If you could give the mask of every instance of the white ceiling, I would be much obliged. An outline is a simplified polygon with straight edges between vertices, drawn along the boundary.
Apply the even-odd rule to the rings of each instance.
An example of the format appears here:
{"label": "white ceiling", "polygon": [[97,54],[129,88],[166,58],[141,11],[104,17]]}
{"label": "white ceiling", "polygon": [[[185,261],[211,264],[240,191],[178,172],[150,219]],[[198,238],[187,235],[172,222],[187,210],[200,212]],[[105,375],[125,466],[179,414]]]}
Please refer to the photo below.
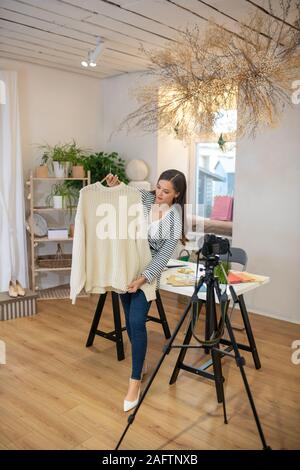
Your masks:
{"label": "white ceiling", "polygon": [[[209,19],[214,19],[229,30],[236,31],[243,20],[262,7],[267,7],[269,0],[63,0],[0,0],[0,57],[20,60],[101,78],[129,72],[145,70],[148,65],[140,50],[141,43],[145,48],[160,48],[170,41],[176,48],[176,38],[179,30],[189,25],[197,24],[204,29]],[[80,64],[82,59],[86,58],[88,51],[95,48],[97,35],[105,41],[105,50],[97,62],[97,67],[93,69],[84,69]],[[273,0],[274,14],[279,6],[280,0]],[[289,20],[293,22],[292,13]]]}

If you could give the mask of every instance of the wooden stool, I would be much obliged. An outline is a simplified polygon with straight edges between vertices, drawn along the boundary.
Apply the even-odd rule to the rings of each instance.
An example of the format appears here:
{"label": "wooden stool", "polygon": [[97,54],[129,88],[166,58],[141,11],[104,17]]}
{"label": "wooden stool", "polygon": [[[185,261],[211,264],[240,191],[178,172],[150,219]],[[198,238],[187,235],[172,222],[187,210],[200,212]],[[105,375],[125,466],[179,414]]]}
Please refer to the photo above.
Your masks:
{"label": "wooden stool", "polygon": [[[111,291],[113,311],[114,323],[114,330],[110,332],[105,332],[97,329],[98,327],[107,295],[107,292],[100,295],[94,316],[88,337],[86,344],[86,348],[92,346],[96,335],[103,337],[116,343],[117,357],[119,361],[125,359],[122,333],[127,327],[122,327],[121,322],[119,300],[119,295],[118,293]],[[171,337],[170,331],[160,295],[158,289],[156,292],[156,304],[159,315],[159,318],[148,315],[147,321],[153,321],[162,324],[163,331],[166,339]]]}

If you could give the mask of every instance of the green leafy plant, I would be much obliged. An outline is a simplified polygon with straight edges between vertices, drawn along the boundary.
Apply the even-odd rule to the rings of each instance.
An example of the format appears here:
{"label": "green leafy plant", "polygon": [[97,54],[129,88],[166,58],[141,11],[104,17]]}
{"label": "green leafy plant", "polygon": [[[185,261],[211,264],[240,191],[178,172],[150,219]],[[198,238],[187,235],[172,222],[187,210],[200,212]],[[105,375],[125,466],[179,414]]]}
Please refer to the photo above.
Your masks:
{"label": "green leafy plant", "polygon": [[231,267],[231,264],[228,262],[221,261],[221,263],[214,268],[214,276],[219,278],[218,279],[220,284],[226,284],[227,282],[221,266],[222,265],[226,273],[227,276]]}
{"label": "green leafy plant", "polygon": [[46,198],[46,203],[50,208],[53,203],[53,196],[62,196],[63,200],[63,207],[69,210],[70,217],[72,216],[73,208],[77,203],[79,195],[78,189],[72,186],[67,184],[67,182],[59,183],[52,185],[51,192]]}
{"label": "green leafy plant", "polygon": [[52,165],[51,166],[53,170],[53,161],[62,162],[70,162],[75,165],[82,164],[86,156],[88,149],[79,148],[74,139],[73,141],[68,143],[62,144],[57,144],[53,146],[47,144],[39,146],[43,153],[41,160],[42,164]]}
{"label": "green leafy plant", "polygon": [[116,152],[108,153],[103,152],[99,152],[90,155],[83,160],[83,166],[86,171],[91,170],[91,183],[94,183],[103,179],[108,173],[112,173],[118,176],[119,180],[127,184],[129,181],[126,175],[125,170],[125,161]]}

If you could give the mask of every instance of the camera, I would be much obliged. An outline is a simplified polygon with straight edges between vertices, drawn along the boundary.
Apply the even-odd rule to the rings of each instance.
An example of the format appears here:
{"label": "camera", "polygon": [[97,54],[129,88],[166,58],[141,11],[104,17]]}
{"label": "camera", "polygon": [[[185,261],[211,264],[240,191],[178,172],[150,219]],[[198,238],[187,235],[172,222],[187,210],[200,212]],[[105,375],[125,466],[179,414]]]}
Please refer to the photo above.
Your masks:
{"label": "camera", "polygon": [[201,249],[201,252],[203,256],[207,258],[208,257],[218,255],[223,255],[227,254],[230,250],[230,245],[229,240],[225,238],[219,237],[213,234],[206,234],[204,237],[203,245]]}

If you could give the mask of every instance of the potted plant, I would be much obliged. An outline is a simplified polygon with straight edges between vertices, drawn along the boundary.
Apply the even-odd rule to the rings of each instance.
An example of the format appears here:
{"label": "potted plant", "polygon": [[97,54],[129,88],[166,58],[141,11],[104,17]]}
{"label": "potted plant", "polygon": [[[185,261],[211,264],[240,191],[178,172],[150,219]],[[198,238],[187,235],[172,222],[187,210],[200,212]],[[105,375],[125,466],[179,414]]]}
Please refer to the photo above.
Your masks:
{"label": "potted plant", "polygon": [[65,150],[66,144],[62,145],[58,145],[51,146],[47,144],[39,147],[43,149],[42,163],[47,164],[48,167],[50,167],[55,177],[62,178],[69,176],[69,167],[67,158]]}
{"label": "potted plant", "polygon": [[75,206],[77,202],[79,193],[77,189],[65,183],[58,183],[52,186],[51,192],[46,198],[46,203],[47,205],[57,209],[69,209],[71,216],[72,212],[73,206]]}
{"label": "potted plant", "polygon": [[81,155],[77,156],[74,156],[72,160],[72,177],[75,178],[80,178],[80,179],[85,177],[85,171],[84,164],[85,156]]}
{"label": "potted plant", "polygon": [[[226,284],[227,282],[226,278],[223,271],[224,268],[224,270],[227,276],[231,268],[231,263],[229,262],[221,261],[214,269],[214,276],[217,277],[220,284]],[[223,267],[223,269],[222,270],[221,264]]]}
{"label": "potted plant", "polygon": [[127,184],[129,181],[126,175],[125,170],[125,160],[119,157],[118,153],[114,152],[110,153],[98,152],[88,156],[83,159],[83,166],[86,171],[91,170],[91,183],[94,183],[103,179],[108,173],[112,173],[118,176],[119,180]]}
{"label": "potted plant", "polygon": [[81,179],[85,177],[85,171],[84,166],[79,164],[79,161],[78,164],[72,166],[72,176],[73,178],[77,178]]}
{"label": "potted plant", "polygon": [[84,149],[79,147],[76,143],[74,139],[71,143],[65,144],[65,151],[67,160],[72,164],[72,177],[75,178],[84,178],[85,176],[85,172],[83,164],[84,160],[85,160],[88,149]]}
{"label": "potted plant", "polygon": [[[48,167],[48,165],[41,162],[40,166],[36,167],[36,177],[39,178],[47,178],[49,174]],[[43,156],[42,159],[43,161]]]}
{"label": "potted plant", "polygon": [[71,164],[77,165],[82,163],[81,162],[84,157],[84,153],[83,149],[79,148],[74,140],[70,143],[58,144],[51,146],[48,144],[39,147],[44,151],[42,158],[42,163],[45,164],[50,165],[55,177],[65,178],[69,176],[71,171]]}
{"label": "potted plant", "polygon": [[68,161],[70,161],[72,165],[72,177],[75,178],[80,178],[80,179],[85,177],[85,171],[83,163],[84,163],[88,149],[84,149],[79,147],[76,143],[74,139],[73,139],[72,143],[67,144],[67,146],[66,150],[68,157]]}

